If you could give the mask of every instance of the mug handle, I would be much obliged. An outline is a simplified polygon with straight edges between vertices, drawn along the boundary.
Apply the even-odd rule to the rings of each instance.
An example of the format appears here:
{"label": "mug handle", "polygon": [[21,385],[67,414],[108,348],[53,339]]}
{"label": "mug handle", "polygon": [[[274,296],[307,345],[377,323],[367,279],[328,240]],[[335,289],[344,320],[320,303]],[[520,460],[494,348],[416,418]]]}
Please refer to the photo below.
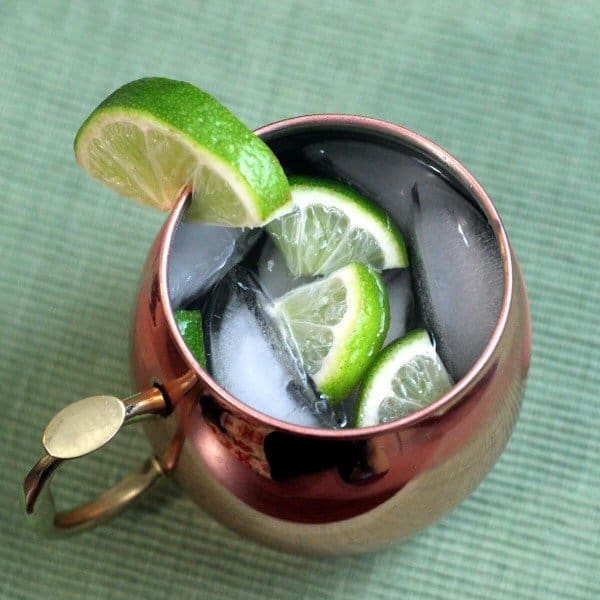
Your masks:
{"label": "mug handle", "polygon": [[151,456],[146,462],[114,486],[91,501],[66,511],[57,512],[49,485],[53,476],[61,465],[66,461],[82,457],[99,449],[109,442],[123,426],[149,415],[165,415],[169,408],[167,400],[159,389],[152,388],[123,400],[110,396],[96,396],[83,399],[68,405],[54,416],[47,426],[42,437],[45,453],[25,477],[23,485],[25,510],[26,516],[34,528],[44,535],[71,533],[98,523],[114,516],[151,487],[156,480],[166,471],[155,456]]}

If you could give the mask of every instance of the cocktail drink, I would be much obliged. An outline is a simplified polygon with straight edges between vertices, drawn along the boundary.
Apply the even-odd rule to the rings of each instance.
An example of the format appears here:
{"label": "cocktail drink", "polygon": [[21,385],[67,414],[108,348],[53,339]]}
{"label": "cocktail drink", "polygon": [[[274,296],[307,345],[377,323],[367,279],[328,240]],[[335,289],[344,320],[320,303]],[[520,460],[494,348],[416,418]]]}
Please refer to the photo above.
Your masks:
{"label": "cocktail drink", "polygon": [[[473,176],[444,150],[412,131],[375,119],[343,115],[311,115],[274,123],[252,133],[214,99],[190,84],[152,77],[127,84],[105,99],[83,124],[75,140],[76,159],[93,176],[127,197],[170,212],[147,256],[134,314],[131,357],[137,394],[123,401],[109,396],[92,397],[66,407],[49,424],[43,441],[45,452],[24,482],[26,512],[51,530],[72,531],[115,513],[167,473],[197,502],[225,524],[257,540],[290,551],[314,553],[358,552],[375,548],[421,529],[469,495],[500,455],[517,416],[531,350],[529,314],[521,272],[495,208]],[[158,417],[144,422],[154,453],[144,465],[94,502],[57,514],[39,501],[58,465],[101,448],[129,420],[148,413]]]}
{"label": "cocktail drink", "polygon": [[[408,147],[383,147],[367,139],[347,139],[334,129],[272,146],[290,179],[292,202],[274,215],[264,227],[249,229],[205,225],[184,217],[175,234],[170,254],[168,281],[173,309],[193,310],[205,338],[200,360],[221,386],[247,404],[275,418],[310,427],[357,427],[387,422],[414,412],[439,398],[470,369],[488,341],[499,315],[503,289],[503,273],[498,244],[482,212],[445,176]],[[374,171],[362,171],[353,165],[371,154]],[[350,344],[364,344],[363,352],[344,348],[351,336]]]}

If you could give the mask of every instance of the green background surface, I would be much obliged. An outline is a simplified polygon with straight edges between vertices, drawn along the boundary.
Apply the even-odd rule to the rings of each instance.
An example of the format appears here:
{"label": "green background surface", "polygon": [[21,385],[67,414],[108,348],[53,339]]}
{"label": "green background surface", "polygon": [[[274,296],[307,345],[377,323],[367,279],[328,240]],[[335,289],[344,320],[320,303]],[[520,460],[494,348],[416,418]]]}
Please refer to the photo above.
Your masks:
{"label": "green background surface", "polygon": [[[599,594],[600,431],[599,273],[600,187],[597,162],[600,155],[600,2],[320,2],[282,1],[74,2],[1,0],[0,7],[0,375],[3,409],[0,424],[0,598],[481,598],[596,598]],[[361,113],[395,121],[431,137],[466,163],[496,202],[525,271],[534,321],[534,357],[520,420],[503,456],[474,494],[455,511],[404,544],[370,555],[324,559],[299,558],[259,547],[222,528],[167,482],[132,510],[103,527],[59,543],[39,540],[25,525],[18,506],[21,478],[40,452],[40,434],[48,419],[68,401],[101,392],[125,395],[129,392],[128,337],[131,307],[145,253],[164,216],[125,201],[87,177],[75,164],[71,144],[78,126],[100,99],[124,82],[146,75],[162,75],[191,81],[214,94],[251,127],[296,114],[327,111]],[[83,498],[114,480],[146,452],[142,432],[131,430],[99,459],[71,469],[71,486],[61,493],[65,502]]]}

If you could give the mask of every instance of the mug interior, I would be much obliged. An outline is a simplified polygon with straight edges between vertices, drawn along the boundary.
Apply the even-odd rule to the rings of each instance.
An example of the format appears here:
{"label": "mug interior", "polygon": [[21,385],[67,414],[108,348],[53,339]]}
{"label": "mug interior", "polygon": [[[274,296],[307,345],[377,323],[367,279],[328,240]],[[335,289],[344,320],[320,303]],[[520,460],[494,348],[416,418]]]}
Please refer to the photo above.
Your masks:
{"label": "mug interior", "polygon": [[[175,323],[173,310],[180,302],[169,280],[173,281],[173,249],[185,235],[183,223],[187,198],[183,196],[169,217],[159,273],[161,291],[172,335],[186,360],[217,397],[266,425],[308,435],[350,437],[406,426],[444,410],[456,401],[474,382],[492,356],[504,328],[508,312],[512,278],[510,249],[502,223],[488,196],[466,168],[439,146],[415,133],[393,124],[370,118],[344,115],[314,115],[285,120],[262,128],[256,132],[274,151],[288,175],[306,175],[338,180],[351,186],[386,210],[399,226],[406,239],[410,238],[411,200],[416,190],[432,191],[450,206],[466,202],[482,217],[493,233],[495,244],[492,251],[499,266],[498,275],[489,290],[495,297],[493,307],[485,324],[487,341],[474,349],[468,365],[462,367],[454,387],[435,402],[403,418],[381,425],[357,429],[324,430],[297,425],[271,417],[250,407],[223,388],[191,355]],[[207,235],[230,235],[222,228],[207,229]]]}

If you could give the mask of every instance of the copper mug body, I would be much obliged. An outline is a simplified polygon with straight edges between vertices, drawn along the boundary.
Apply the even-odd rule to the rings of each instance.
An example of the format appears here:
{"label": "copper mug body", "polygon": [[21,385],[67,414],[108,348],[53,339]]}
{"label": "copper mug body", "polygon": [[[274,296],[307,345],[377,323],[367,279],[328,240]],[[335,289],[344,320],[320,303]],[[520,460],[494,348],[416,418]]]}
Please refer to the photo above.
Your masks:
{"label": "copper mug body", "polygon": [[[498,240],[503,265],[504,291],[500,313],[489,342],[467,374],[445,395],[423,410],[388,424],[359,429],[311,429],[280,421],[252,409],[223,389],[195,360],[178,332],[168,292],[167,268],[172,240],[186,207],[183,194],[152,245],[143,272],[133,320],[131,363],[137,390],[159,389],[168,404],[164,415],[143,423],[161,471],[168,473],[191,499],[224,525],[256,541],[289,552],[312,554],[356,553],[376,549],[417,532],[450,510],[473,491],[501,454],[517,418],[530,359],[531,337],[529,309],[521,271],[497,212],[484,190],[464,166],[436,144],[402,127],[374,119],[343,115],[315,115],[288,119],[256,130],[277,154],[284,146],[288,156],[294,156],[295,146],[305,135],[318,137],[320,131],[338,131],[343,139],[358,140],[368,136],[376,147],[399,145],[412,151],[458,186],[485,214]],[[376,154],[365,159],[362,169],[377,169]]]}

